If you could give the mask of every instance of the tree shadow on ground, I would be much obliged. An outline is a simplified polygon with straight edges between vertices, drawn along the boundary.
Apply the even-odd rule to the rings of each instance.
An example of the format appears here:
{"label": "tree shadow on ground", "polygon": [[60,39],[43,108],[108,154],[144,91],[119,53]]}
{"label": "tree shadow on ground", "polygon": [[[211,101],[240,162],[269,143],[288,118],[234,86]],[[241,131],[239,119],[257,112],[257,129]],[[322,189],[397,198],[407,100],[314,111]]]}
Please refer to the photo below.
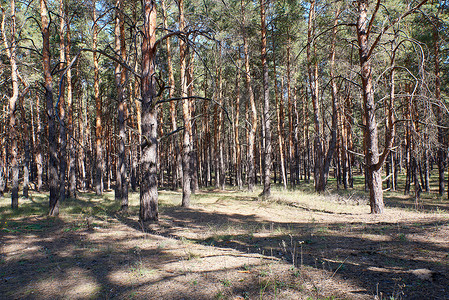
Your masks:
{"label": "tree shadow on ground", "polygon": [[[4,247],[2,250],[0,278],[0,298],[9,299],[18,298],[22,299],[99,298],[184,299],[210,299],[217,295],[240,295],[252,289],[252,296],[257,296],[253,288],[259,286],[258,277],[245,273],[245,281],[230,281],[229,286],[221,279],[228,274],[235,274],[240,267],[223,265],[211,270],[192,270],[179,267],[180,263],[187,263],[189,258],[173,254],[183,245],[174,244],[169,247],[160,246],[171,241],[158,236],[136,232],[137,236],[118,236],[114,238],[91,238],[91,234],[100,229],[92,229],[78,224],[57,219],[42,217],[22,218],[9,225],[10,232],[2,232],[1,242]],[[159,242],[147,250],[138,246],[143,239]],[[209,291],[212,284],[216,290]]]}
{"label": "tree shadow on ground", "polygon": [[[372,224],[356,223],[287,223],[267,221],[254,215],[226,214],[207,212],[201,209],[190,209],[174,207],[163,211],[168,221],[153,229],[149,227],[154,233],[169,237],[182,238],[185,231],[203,232],[211,232],[208,236],[201,238],[189,238],[194,242],[209,246],[234,249],[246,253],[255,253],[277,257],[297,267],[304,265],[319,269],[324,269],[334,276],[357,283],[367,294],[400,295],[405,299],[449,299],[449,266],[449,246],[420,240],[413,240],[413,236],[426,236],[442,227],[448,232],[448,222],[429,222],[376,223]],[[415,270],[430,270],[429,277],[417,276]],[[228,228],[244,232],[240,233],[227,232]]]}
{"label": "tree shadow on ground", "polygon": [[[140,224],[136,217],[117,213],[116,202],[110,201],[99,205],[89,197],[83,200],[70,200],[68,211],[74,214],[86,212],[92,215],[93,220],[89,221],[83,217],[69,221],[44,217],[24,217],[9,222],[8,230],[2,230],[0,240],[2,247],[0,279],[0,294],[10,298],[28,298],[32,299],[92,297],[99,298],[123,298],[127,297],[165,299],[209,299],[224,293],[241,295],[248,290],[252,299],[259,297],[261,278],[251,274],[245,274],[245,280],[236,279],[228,289],[223,287],[228,283],[221,280],[240,268],[224,264],[213,270],[192,270],[172,266],[186,264],[196,257],[194,246],[206,246],[219,251],[213,254],[200,254],[201,260],[228,255],[241,261],[251,254],[263,255],[296,267],[305,274],[311,270],[322,270],[327,274],[322,281],[334,279],[351,282],[357,287],[352,293],[370,297],[374,295],[399,296],[403,299],[449,299],[448,262],[449,245],[418,238],[431,236],[443,228],[448,233],[448,222],[355,223],[337,222],[272,222],[254,214],[212,212],[202,208],[161,207],[161,221],[157,224]],[[428,279],[417,277],[412,271],[426,268],[432,272]],[[118,222],[117,226],[101,225],[104,217],[96,216],[100,212],[105,213],[108,219]],[[123,234],[102,236],[119,225],[125,227]],[[151,247],[143,248],[139,246],[142,241],[154,242]],[[296,282],[298,278],[289,277],[286,282]],[[182,248],[186,252],[181,255],[174,253]],[[86,211],[76,211],[75,207],[84,207]],[[215,291],[206,290],[214,285]],[[230,254],[225,249],[237,251]],[[246,201],[244,196],[238,201]],[[247,264],[250,270],[254,265]],[[317,290],[317,297],[322,294]]]}

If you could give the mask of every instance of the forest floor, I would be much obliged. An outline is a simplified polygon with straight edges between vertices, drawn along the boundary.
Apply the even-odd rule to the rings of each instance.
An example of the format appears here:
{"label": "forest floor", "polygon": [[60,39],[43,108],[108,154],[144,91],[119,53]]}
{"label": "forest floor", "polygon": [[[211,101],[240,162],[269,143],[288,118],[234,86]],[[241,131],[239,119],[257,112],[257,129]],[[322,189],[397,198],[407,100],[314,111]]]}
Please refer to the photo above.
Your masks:
{"label": "forest floor", "polygon": [[80,193],[77,199],[67,199],[62,205],[60,218],[47,218],[48,195],[31,192],[30,199],[20,199],[19,211],[10,211],[10,198],[0,198],[0,299],[110,299],[375,299],[449,299],[449,201],[430,194],[424,194],[417,211],[413,198],[399,193],[385,194],[386,213],[379,216],[369,214],[369,207],[364,193],[351,191],[319,195],[309,192],[310,186],[294,191],[283,191],[273,187],[273,197],[266,201],[258,197],[259,190],[254,192],[204,190],[193,196],[191,208],[180,208],[181,193],[171,191],[160,191],[160,223],[143,226],[138,222],[138,193],[130,193],[130,209],[128,214],[120,214],[112,191],[99,196],[89,193]]}

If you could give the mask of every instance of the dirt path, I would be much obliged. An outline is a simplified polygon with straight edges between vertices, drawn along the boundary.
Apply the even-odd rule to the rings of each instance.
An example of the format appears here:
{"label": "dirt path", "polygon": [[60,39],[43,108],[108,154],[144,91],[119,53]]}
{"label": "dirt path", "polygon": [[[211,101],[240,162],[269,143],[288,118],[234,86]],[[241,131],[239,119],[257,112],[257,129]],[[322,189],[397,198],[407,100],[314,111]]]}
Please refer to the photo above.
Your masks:
{"label": "dirt path", "polygon": [[14,215],[5,208],[9,204],[6,199],[0,199],[2,211],[0,262],[0,299],[26,298],[33,299],[65,298],[70,299],[103,298],[180,299],[321,299],[329,297],[348,299],[371,299],[375,296],[384,299],[449,299],[449,215],[441,209],[436,213],[420,213],[407,209],[389,208],[383,216],[371,216],[363,200],[352,197],[326,197],[288,192],[275,192],[272,201],[259,201],[255,193],[212,191],[195,195],[192,208],[186,209],[179,207],[180,194],[172,192],[161,192],[161,222],[142,227],[135,216],[138,208],[137,195],[132,195],[130,216],[116,215],[116,206],[110,193],[101,199],[89,194],[67,203],[60,219],[49,219],[30,208],[45,207],[45,198],[35,194],[32,201],[22,200],[22,215]]}

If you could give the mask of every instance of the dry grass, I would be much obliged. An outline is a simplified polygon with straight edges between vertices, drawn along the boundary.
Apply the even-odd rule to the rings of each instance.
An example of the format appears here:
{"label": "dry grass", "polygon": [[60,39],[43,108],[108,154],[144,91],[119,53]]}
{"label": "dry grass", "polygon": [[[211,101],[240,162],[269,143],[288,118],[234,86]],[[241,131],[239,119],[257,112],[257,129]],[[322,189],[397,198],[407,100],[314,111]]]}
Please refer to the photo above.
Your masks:
{"label": "dry grass", "polygon": [[[252,193],[237,191],[204,191],[194,195],[191,209],[180,208],[181,195],[177,192],[160,191],[161,222],[142,227],[136,216],[138,211],[138,193],[130,194],[130,215],[117,214],[120,205],[114,202],[112,193],[106,193],[101,197],[86,193],[75,199],[68,200],[62,205],[60,219],[46,218],[47,195],[32,193],[29,200],[21,199],[19,212],[9,210],[9,198],[0,198],[1,223],[0,276],[0,298],[10,299],[21,298],[42,299],[57,298],[80,299],[90,298],[197,299],[371,299],[375,296],[384,299],[449,299],[449,246],[447,240],[449,234],[447,201],[429,199],[432,208],[421,211],[411,210],[412,200],[397,194],[390,194],[386,200],[390,206],[382,216],[372,216],[363,194],[349,193],[319,195],[298,191],[283,191],[274,189],[272,199],[263,201],[258,198],[259,190]],[[428,274],[422,278],[415,274]]]}

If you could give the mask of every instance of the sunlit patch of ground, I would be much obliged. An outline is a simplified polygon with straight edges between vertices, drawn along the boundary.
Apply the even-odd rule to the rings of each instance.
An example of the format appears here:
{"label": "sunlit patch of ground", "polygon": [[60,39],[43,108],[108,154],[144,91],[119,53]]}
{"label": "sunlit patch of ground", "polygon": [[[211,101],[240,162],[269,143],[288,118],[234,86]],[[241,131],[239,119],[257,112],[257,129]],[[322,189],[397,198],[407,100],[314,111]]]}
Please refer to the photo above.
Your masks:
{"label": "sunlit patch of ground", "polygon": [[316,195],[297,191],[283,191],[274,189],[271,199],[263,200],[257,196],[260,191],[250,192],[208,190],[193,196],[191,208],[180,208],[181,194],[177,192],[160,191],[160,223],[142,225],[138,220],[138,193],[130,193],[130,214],[117,213],[120,207],[110,192],[100,197],[90,193],[80,194],[78,199],[68,199],[61,207],[60,219],[46,218],[47,198],[41,194],[31,193],[31,200],[20,200],[21,208],[17,213],[9,210],[9,198],[0,198],[1,221],[0,256],[0,294],[7,298],[25,298],[42,299],[57,298],[80,299],[90,298],[193,299],[320,299],[332,296],[347,299],[371,299],[375,296],[423,299],[449,299],[449,243],[449,215],[444,209],[446,202],[441,199],[431,205],[441,203],[443,208],[414,210],[412,198],[393,193],[395,203],[404,203],[386,209],[385,214],[378,216],[369,215],[369,207],[363,195],[354,193]]}

